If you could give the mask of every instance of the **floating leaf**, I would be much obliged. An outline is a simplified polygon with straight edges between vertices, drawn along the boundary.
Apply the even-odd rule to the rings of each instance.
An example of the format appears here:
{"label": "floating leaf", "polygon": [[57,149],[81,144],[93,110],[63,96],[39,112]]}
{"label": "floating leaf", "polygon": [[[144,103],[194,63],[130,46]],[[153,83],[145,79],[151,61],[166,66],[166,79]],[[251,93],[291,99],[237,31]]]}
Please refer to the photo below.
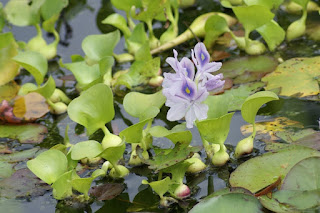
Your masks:
{"label": "floating leaf", "polygon": [[30,170],[42,180],[47,183],[50,184],[54,183],[60,176],[66,172],[67,172],[67,166],[68,164],[66,156],[60,151],[54,149],[43,152],[34,159],[27,162],[27,165]]}
{"label": "floating leaf", "polygon": [[91,60],[98,61],[107,56],[112,56],[114,48],[119,41],[120,39],[120,33],[118,30],[107,34],[97,35],[90,35],[85,38],[82,42],[82,48],[85,53]]}
{"label": "floating leaf", "polygon": [[45,194],[50,188],[51,187],[46,184],[42,184],[40,179],[35,176],[29,169],[20,169],[15,172],[11,177],[4,179],[0,181],[0,197],[3,197],[11,199],[14,198],[26,198],[32,196],[32,197],[41,196]]}
{"label": "floating leaf", "polygon": [[10,0],[6,5],[4,9],[5,13],[6,13],[6,17],[10,23],[11,23],[18,26],[27,26],[36,24],[40,21],[39,19],[40,17],[37,10],[33,6],[29,5],[29,0]]}
{"label": "floating leaf", "polygon": [[0,125],[0,137],[7,138],[17,139],[22,143],[41,143],[48,132],[46,127],[40,124],[26,124],[22,125]]}
{"label": "floating leaf", "polygon": [[13,81],[1,86],[0,87],[0,103],[4,100],[10,101],[12,99],[16,96],[19,90],[19,85],[18,85]]}
{"label": "floating leaf", "polygon": [[278,63],[273,57],[261,55],[262,56],[250,56],[242,57],[227,61],[227,62],[223,63],[222,67],[221,68],[218,72],[223,74],[225,78],[230,78],[234,79],[234,84],[240,83],[244,83],[258,80],[268,73],[269,73],[275,70]]}
{"label": "floating leaf", "polygon": [[68,4],[68,0],[57,0],[55,1],[44,1],[40,8],[41,16],[45,19],[43,20],[47,20],[49,19],[53,16],[60,14],[60,13],[64,7],[65,8]]}
{"label": "floating leaf", "polygon": [[41,54],[37,52],[29,51],[24,51],[26,52],[19,51],[18,55],[17,55],[12,59],[14,60],[32,74],[36,81],[38,85],[42,84],[43,81],[48,69],[47,59]]}
{"label": "floating leaf", "polygon": [[261,204],[259,202],[254,196],[242,193],[227,193],[229,194],[225,194],[213,197],[200,202],[191,209],[190,213],[195,213],[199,212],[204,213],[208,213],[212,212],[212,210],[223,213],[235,212],[242,213],[252,213],[263,212]]}
{"label": "floating leaf", "polygon": [[[4,178],[10,177],[13,173],[14,172],[13,167],[14,165],[7,162],[4,162],[0,161],[0,181],[3,177]],[[1,186],[1,182],[0,184]]]}
{"label": "floating leaf", "polygon": [[12,57],[16,56],[18,53],[17,49],[18,47],[17,43],[15,41],[13,34],[10,32],[6,33],[4,33],[0,34],[0,53],[1,57],[0,58],[0,86],[8,83],[9,82],[14,79],[14,77],[18,74],[19,70],[19,66],[16,62],[12,60]]}
{"label": "floating leaf", "polygon": [[[155,126],[151,128],[149,132],[153,137],[157,137],[162,138],[160,137],[165,137],[172,141],[175,145],[177,142],[190,143],[192,139],[192,134],[188,129],[186,132],[185,127],[185,125],[181,126],[185,128],[182,129],[174,128],[171,130],[167,130],[165,127],[161,126]],[[176,128],[178,126],[177,124]]]}
{"label": "floating leaf", "polygon": [[225,32],[228,32],[229,30],[227,21],[222,17],[218,15],[211,15],[206,22],[205,27],[205,31],[206,31],[204,43],[208,47],[212,46],[218,37]]}
{"label": "floating leaf", "polygon": [[33,121],[43,116],[48,112],[49,112],[49,108],[45,98],[39,94],[34,92],[33,92],[23,96],[18,96],[15,100],[13,110],[13,114],[18,118],[28,121]]}
{"label": "floating leaf", "polygon": [[248,97],[243,104],[241,110],[242,117],[243,117],[245,121],[252,124],[255,123],[255,117],[260,107],[264,104],[271,101],[279,99],[277,95],[275,93],[267,91],[261,91],[263,92],[258,92]]}
{"label": "floating leaf", "polygon": [[72,187],[71,183],[73,170],[66,172],[63,174],[56,180],[54,182],[52,185],[53,190],[53,194],[54,198],[60,200],[68,197],[72,195]]}
{"label": "floating leaf", "polygon": [[110,15],[109,16],[101,22],[104,24],[109,24],[119,29],[123,33],[125,37],[129,37],[131,34],[131,32],[127,25],[126,19],[122,16],[120,14],[114,13]]}
{"label": "floating leaf", "polygon": [[71,152],[71,158],[74,160],[80,160],[87,157],[88,158],[93,158],[100,154],[103,150],[103,149],[100,143],[96,141],[92,140],[88,140],[90,141],[86,141],[80,142],[74,145]]}
{"label": "floating leaf", "polygon": [[120,132],[119,135],[122,138],[128,143],[140,143],[143,137],[143,129],[145,125],[149,122],[152,122],[151,119],[147,119],[135,124],[128,127]]}
{"label": "floating leaf", "polygon": [[0,155],[0,161],[3,161],[11,163],[22,161],[33,158],[35,155],[39,153],[39,148],[35,148],[31,149],[22,151],[15,152],[11,154]]}
{"label": "floating leaf", "polygon": [[162,107],[166,100],[165,96],[162,94],[162,90],[156,93],[152,94],[144,94],[136,92],[131,92],[127,94],[124,98],[123,103],[124,108],[129,115],[140,118],[140,121],[150,118],[151,118],[155,117],[160,111],[161,106]]}
{"label": "floating leaf", "polygon": [[229,180],[232,187],[242,187],[247,189],[254,193],[260,190],[273,183],[279,176],[283,179],[293,166],[299,161],[308,157],[316,156],[320,156],[320,153],[316,150],[305,147],[299,146],[291,146],[291,147],[279,150],[272,153],[267,153],[257,157],[251,159],[240,165],[231,175]]}
{"label": "floating leaf", "polygon": [[193,153],[197,152],[201,150],[201,147],[190,147],[189,148],[188,143],[176,143],[174,148],[168,152],[164,150],[159,152],[154,158],[153,160],[148,160],[144,159],[142,154],[143,150],[142,148],[138,147],[137,148],[137,153],[143,162],[149,165],[149,169],[154,169],[158,171],[176,164],[184,160],[193,155]]}
{"label": "floating leaf", "polygon": [[267,7],[259,5],[252,5],[250,6],[246,6],[232,7],[233,11],[240,22],[243,26],[246,32],[247,33],[248,33],[265,24],[271,20],[273,19],[274,15]]}
{"label": "floating leaf", "polygon": [[150,185],[153,190],[161,197],[159,198],[162,198],[164,194],[168,191],[170,186],[172,183],[171,179],[168,177],[167,177],[163,179],[162,180],[150,182],[150,183],[145,180],[142,180],[142,184],[146,184]]}
{"label": "floating leaf", "polygon": [[319,94],[319,87],[318,78],[320,74],[319,72],[320,56],[316,57],[310,58],[296,58],[290,59],[284,62],[277,67],[275,71],[262,78],[262,82],[267,82],[266,90],[271,90],[281,88],[279,95],[286,96],[295,96],[302,97]]}
{"label": "floating leaf", "polygon": [[202,138],[211,143],[223,145],[225,141],[227,138],[229,132],[231,120],[234,113],[229,113],[227,114],[215,119],[209,119],[201,121],[196,123],[198,129],[200,133]]}
{"label": "floating leaf", "polygon": [[269,49],[272,51],[274,51],[277,46],[281,44],[281,43],[285,38],[285,32],[279,24],[273,20],[271,20],[271,21],[264,25],[256,29],[262,36],[268,45]]}
{"label": "floating leaf", "polygon": [[118,196],[125,188],[123,184],[121,183],[107,183],[105,184],[92,187],[89,194],[95,197],[99,200],[101,201],[104,200],[110,200]]}
{"label": "floating leaf", "polygon": [[[294,121],[284,117],[278,117],[270,121],[256,122],[255,125],[256,131],[257,133],[256,138],[259,139],[265,139],[278,140],[277,133],[286,131],[290,128],[303,128],[302,124],[296,121]],[[241,132],[244,136],[248,136],[252,134],[253,131],[253,127],[250,123],[249,125],[245,125],[241,127]]]}
{"label": "floating leaf", "polygon": [[123,142],[117,146],[110,147],[106,149],[101,153],[98,156],[103,158],[109,161],[113,166],[117,165],[117,163],[123,156],[123,154],[125,150],[125,143]]}
{"label": "floating leaf", "polygon": [[81,93],[79,97],[70,102],[68,109],[68,114],[71,119],[76,122],[86,127],[89,135],[93,134],[97,130],[100,128],[105,128],[105,124],[112,120],[114,116],[113,95],[111,89],[107,85],[103,84],[96,84],[85,91]]}

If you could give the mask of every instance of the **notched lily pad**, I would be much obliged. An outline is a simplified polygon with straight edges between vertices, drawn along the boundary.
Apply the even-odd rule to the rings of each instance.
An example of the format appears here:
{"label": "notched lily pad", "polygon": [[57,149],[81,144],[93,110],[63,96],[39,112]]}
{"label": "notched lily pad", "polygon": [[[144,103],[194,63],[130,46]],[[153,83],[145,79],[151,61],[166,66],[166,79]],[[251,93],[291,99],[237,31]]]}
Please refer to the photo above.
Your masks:
{"label": "notched lily pad", "polygon": [[223,73],[224,77],[226,78],[230,78],[234,79],[234,83],[236,84],[241,83],[245,83],[255,81],[260,79],[265,75],[270,72],[274,71],[278,63],[273,57],[267,56],[262,56],[264,55],[260,56],[249,56],[238,58],[228,61],[224,63],[219,71],[219,73]]}
{"label": "notched lily pad", "polygon": [[316,57],[308,58],[293,58],[286,61],[279,65],[274,72],[269,74],[262,79],[263,82],[267,82],[266,90],[273,90],[279,88],[281,88],[279,95],[286,96],[304,97],[319,94],[319,79],[320,73],[319,69],[320,65],[320,56]]}
{"label": "notched lily pad", "polygon": [[9,178],[4,179],[0,181],[0,197],[11,198],[20,198],[29,197],[40,196],[46,193],[51,187],[48,185],[44,183],[39,179],[28,169],[21,169],[17,171]]}
{"label": "notched lily pad", "polygon": [[8,138],[17,139],[22,143],[41,143],[48,132],[46,127],[40,124],[26,124],[24,125],[0,125],[0,137],[4,137]]}
{"label": "notched lily pad", "polygon": [[32,158],[40,152],[39,149],[40,148],[35,148],[31,149],[22,151],[15,152],[10,154],[0,155],[0,161],[4,161],[12,163],[27,160],[25,159],[30,159]]}

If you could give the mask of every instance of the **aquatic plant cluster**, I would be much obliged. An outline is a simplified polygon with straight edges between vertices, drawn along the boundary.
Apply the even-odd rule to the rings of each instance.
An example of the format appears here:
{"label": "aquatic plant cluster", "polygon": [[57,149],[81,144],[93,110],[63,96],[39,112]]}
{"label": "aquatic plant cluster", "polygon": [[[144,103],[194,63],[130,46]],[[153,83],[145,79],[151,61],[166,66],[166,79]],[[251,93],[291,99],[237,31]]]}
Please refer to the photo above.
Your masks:
{"label": "aquatic plant cluster", "polygon": [[[280,56],[276,59],[267,55],[227,58],[238,48],[246,55],[259,55],[267,51],[274,52],[284,42],[289,42],[306,34],[314,40],[319,40],[319,28],[307,30],[306,23],[308,12],[319,11],[319,5],[308,0],[274,1],[222,0],[220,5],[228,9],[229,13],[213,12],[202,14],[192,21],[187,30],[179,35],[179,19],[181,9],[192,6],[196,1],[178,0],[111,0],[112,5],[119,10],[124,11],[125,17],[117,13],[110,14],[100,22],[119,29],[105,34],[86,36],[81,45],[84,55],[72,55],[70,64],[60,59],[57,67],[71,72],[76,82],[71,94],[57,85],[57,77],[50,75],[48,61],[57,59],[57,49],[60,39],[58,23],[72,1],[64,0],[51,1],[10,0],[4,6],[0,2],[0,33],[0,66],[0,137],[17,139],[22,143],[40,143],[48,132],[43,116],[50,112],[49,119],[56,119],[53,115],[66,115],[75,123],[86,130],[85,140],[75,143],[69,139],[69,125],[65,127],[64,143],[58,143],[46,150],[35,148],[14,153],[7,147],[0,146],[0,190],[4,182],[15,176],[13,166],[17,161],[28,160],[25,167],[52,188],[52,196],[58,200],[70,200],[74,202],[89,203],[96,197],[101,200],[106,199],[96,193],[92,186],[100,187],[98,180],[122,182],[136,168],[148,168],[149,174],[140,182],[158,197],[154,209],[180,207],[192,212],[208,212],[215,208],[217,212],[261,212],[267,209],[276,212],[292,212],[311,211],[319,209],[319,197],[320,187],[318,182],[320,171],[319,132],[313,129],[301,129],[301,123],[281,117],[262,124],[255,121],[260,108],[278,101],[280,96],[303,98],[313,101],[319,101],[319,57],[307,58],[295,58],[284,61]],[[186,180],[186,176],[194,178],[218,167],[231,169],[232,173],[227,177],[229,187],[209,194],[197,204],[191,202],[185,207],[194,194],[193,188]],[[239,138],[236,147],[226,146],[231,121],[236,111],[240,111],[243,119],[247,124],[240,129],[246,138]],[[121,99],[124,112],[137,119],[119,131],[110,124],[116,117],[116,98]],[[18,41],[7,26],[35,26],[37,33],[29,42]],[[286,32],[277,21],[277,11],[281,9],[301,13],[301,17],[288,25]],[[265,141],[267,153],[257,156],[252,154],[257,135],[263,135],[266,131],[269,139]],[[178,58],[178,45],[195,38],[199,40],[190,51],[191,57]],[[173,57],[167,57],[163,67],[159,56],[152,57],[160,52],[173,49]],[[125,53],[115,55],[114,50],[123,34]],[[19,86],[16,79],[22,80],[21,69],[34,79]],[[48,45],[43,36],[43,30],[54,35],[54,41]],[[152,24],[157,21],[165,25],[160,33],[156,33]],[[115,64],[130,62],[129,67],[124,70],[115,70]],[[192,145],[194,130],[198,131],[201,139],[197,145]],[[168,127],[154,124],[164,112],[167,118],[162,118]],[[222,44],[222,58],[215,57],[216,47]],[[157,146],[156,141],[162,144],[169,140],[170,146]],[[167,72],[161,73],[166,64],[171,67]],[[103,134],[101,140],[94,139],[96,134]],[[139,205],[133,212],[146,210]]]}

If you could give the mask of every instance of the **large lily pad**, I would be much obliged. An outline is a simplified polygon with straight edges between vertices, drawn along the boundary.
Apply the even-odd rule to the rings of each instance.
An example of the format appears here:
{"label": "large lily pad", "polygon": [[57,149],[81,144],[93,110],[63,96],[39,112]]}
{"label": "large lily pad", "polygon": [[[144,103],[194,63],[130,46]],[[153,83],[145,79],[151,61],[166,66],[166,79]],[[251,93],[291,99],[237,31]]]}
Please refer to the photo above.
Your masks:
{"label": "large lily pad", "polygon": [[11,198],[23,198],[33,196],[40,196],[46,193],[50,188],[51,187],[46,184],[41,183],[41,180],[36,177],[29,169],[21,169],[17,171],[10,177],[0,181],[0,197]]}
{"label": "large lily pad", "polygon": [[13,167],[14,165],[9,163],[0,161],[0,181],[2,178],[6,178],[11,176],[14,170],[13,171]]}
{"label": "large lily pad", "polygon": [[320,61],[320,56],[316,57],[310,58],[296,58],[290,59],[279,65],[274,72],[269,74],[262,78],[262,82],[267,82],[266,90],[273,90],[279,88],[281,89],[279,95],[286,96],[295,96],[302,97],[319,94],[319,81],[318,79],[320,74],[319,69]]}
{"label": "large lily pad", "polygon": [[68,114],[72,120],[86,127],[89,135],[93,134],[97,130],[100,128],[105,128],[105,124],[112,120],[114,116],[113,95],[110,87],[104,84],[96,84],[85,91],[81,93],[79,97],[70,102],[68,109]]}
{"label": "large lily pad", "polygon": [[43,140],[47,132],[47,128],[44,126],[40,124],[26,124],[24,125],[0,125],[0,137],[5,137],[14,139],[18,139],[21,143],[41,143]]}
{"label": "large lily pad", "polygon": [[214,210],[215,212],[224,213],[236,212],[239,213],[256,213],[260,212],[262,213],[262,207],[257,198],[254,197],[254,196],[242,193],[227,193],[229,194],[225,194],[213,197],[205,200],[196,205],[191,209],[190,213],[199,213],[197,212],[205,213],[210,213]]}
{"label": "large lily pad", "polygon": [[22,151],[15,152],[10,154],[0,155],[0,161],[4,161],[8,162],[13,163],[17,162],[22,161],[33,158],[36,155],[40,153],[39,148],[35,148],[31,149]]}
{"label": "large lily pad", "polygon": [[282,149],[272,153],[267,153],[257,157],[251,159],[240,165],[231,175],[229,180],[232,187],[242,187],[247,189],[254,193],[275,182],[275,181],[279,176],[283,179],[293,166],[299,161],[308,157],[316,156],[320,156],[320,152],[306,147],[298,146],[292,146],[286,149]]}
{"label": "large lily pad", "polygon": [[219,73],[223,73],[224,77],[226,78],[230,78],[234,79],[234,83],[245,83],[258,80],[268,73],[269,73],[275,70],[275,69],[278,64],[274,57],[266,56],[261,55],[263,56],[250,56],[242,57],[231,60],[224,63],[219,71]]}

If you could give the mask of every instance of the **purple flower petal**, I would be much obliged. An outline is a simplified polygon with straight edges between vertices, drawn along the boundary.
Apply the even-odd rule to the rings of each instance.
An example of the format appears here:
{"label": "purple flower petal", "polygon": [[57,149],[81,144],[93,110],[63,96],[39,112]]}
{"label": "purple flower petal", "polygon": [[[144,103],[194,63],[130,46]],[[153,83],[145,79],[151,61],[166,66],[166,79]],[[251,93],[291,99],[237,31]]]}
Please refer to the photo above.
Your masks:
{"label": "purple flower petal", "polygon": [[185,115],[187,109],[187,105],[183,103],[178,103],[174,105],[172,105],[167,114],[167,119],[170,121],[174,121],[182,119]]}
{"label": "purple flower petal", "polygon": [[182,67],[186,69],[186,76],[192,80],[194,79],[195,72],[194,65],[191,60],[185,57],[183,58],[182,59],[180,63]]}
{"label": "purple flower petal", "polygon": [[188,128],[192,128],[194,123],[195,122],[197,118],[196,119],[196,115],[193,109],[189,108],[189,109],[186,114],[185,116],[186,122],[186,127]]}
{"label": "purple flower petal", "polygon": [[207,118],[207,113],[209,108],[208,105],[200,103],[194,103],[193,105],[193,109],[195,113],[196,117],[199,121],[203,120]]}
{"label": "purple flower petal", "polygon": [[201,68],[205,66],[210,60],[210,56],[204,44],[200,42],[195,46],[194,50],[196,61],[197,59],[198,64]]}

